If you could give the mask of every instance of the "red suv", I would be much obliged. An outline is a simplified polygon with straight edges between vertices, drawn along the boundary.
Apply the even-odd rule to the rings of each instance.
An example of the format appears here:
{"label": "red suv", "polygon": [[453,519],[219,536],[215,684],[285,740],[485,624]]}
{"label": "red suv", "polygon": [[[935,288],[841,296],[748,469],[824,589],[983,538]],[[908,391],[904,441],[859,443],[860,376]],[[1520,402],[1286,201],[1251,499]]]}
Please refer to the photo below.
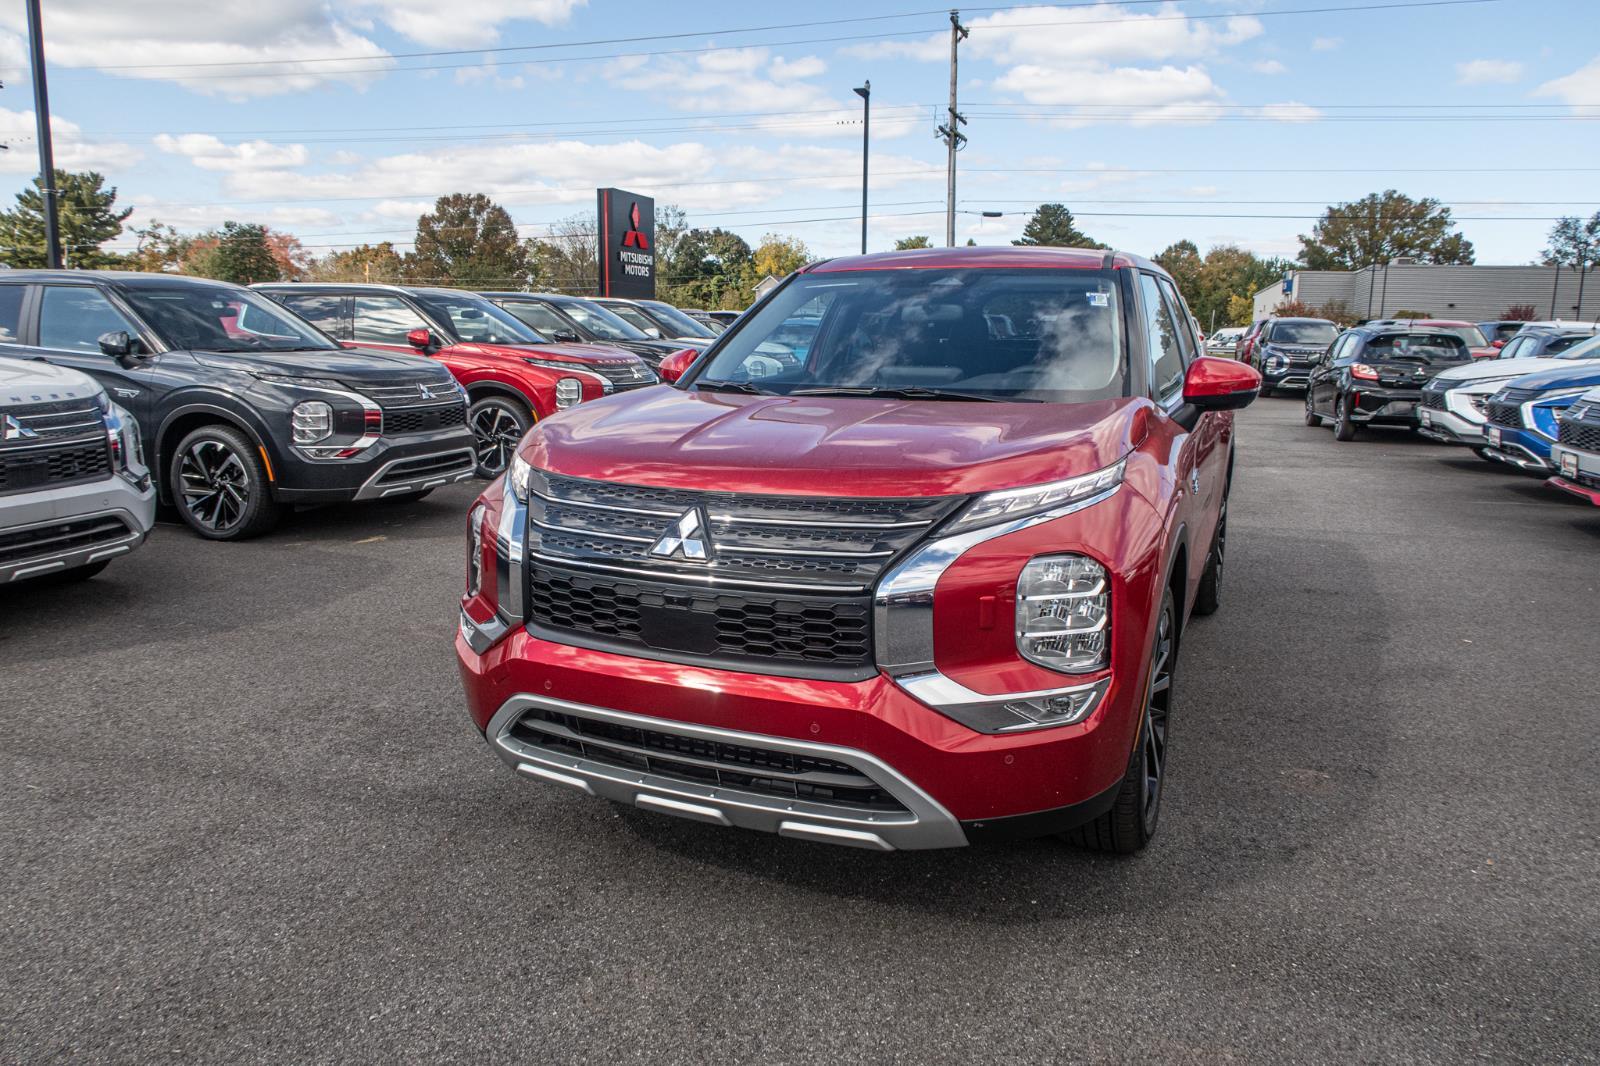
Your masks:
{"label": "red suv", "polygon": [[525,432],[537,421],[587,400],[658,383],[658,376],[636,355],[613,347],[553,342],[478,294],[451,289],[357,284],[290,283],[254,285],[349,347],[388,349],[432,356],[445,365],[468,392],[468,421],[476,440],[478,476],[499,476]]}
{"label": "red suv", "polygon": [[[1200,355],[1187,309],[1168,275],[1143,257],[1094,251],[1022,247],[914,251],[838,259],[806,267],[739,320],[669,386],[587,403],[534,427],[510,466],[470,510],[466,586],[456,647],[472,717],[495,752],[524,777],[702,822],[874,849],[937,847],[1065,831],[1093,847],[1125,853],[1143,847],[1157,826],[1177,654],[1188,617],[1217,609],[1237,409],[1254,399],[1261,379],[1252,367]],[[813,327],[803,358],[779,362],[762,345],[798,321]],[[669,378],[690,360],[664,363]]]}

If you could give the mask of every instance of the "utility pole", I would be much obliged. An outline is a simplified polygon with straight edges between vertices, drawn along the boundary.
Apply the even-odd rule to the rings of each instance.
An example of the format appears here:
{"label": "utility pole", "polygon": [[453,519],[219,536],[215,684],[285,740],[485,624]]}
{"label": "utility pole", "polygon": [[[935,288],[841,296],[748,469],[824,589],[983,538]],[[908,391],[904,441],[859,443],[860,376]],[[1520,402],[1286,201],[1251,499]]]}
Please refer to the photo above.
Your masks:
{"label": "utility pole", "polygon": [[960,23],[958,10],[950,10],[951,36],[949,100],[947,123],[938,128],[938,136],[945,141],[947,148],[947,192],[946,247],[955,246],[956,162],[956,154],[968,139],[958,128],[967,121],[957,110],[958,85],[957,76],[959,43],[969,35],[969,30]]}
{"label": "utility pole", "polygon": [[868,201],[868,165],[870,118],[870,80],[866,80],[862,87],[854,87],[853,92],[863,100],[864,106],[863,129],[863,161],[861,236],[861,252],[864,256],[867,251]]}
{"label": "utility pole", "polygon": [[48,268],[59,269],[62,265],[58,228],[58,222],[52,146],[40,7],[40,0],[27,0],[27,6],[40,166],[41,199],[45,225],[46,260]]}

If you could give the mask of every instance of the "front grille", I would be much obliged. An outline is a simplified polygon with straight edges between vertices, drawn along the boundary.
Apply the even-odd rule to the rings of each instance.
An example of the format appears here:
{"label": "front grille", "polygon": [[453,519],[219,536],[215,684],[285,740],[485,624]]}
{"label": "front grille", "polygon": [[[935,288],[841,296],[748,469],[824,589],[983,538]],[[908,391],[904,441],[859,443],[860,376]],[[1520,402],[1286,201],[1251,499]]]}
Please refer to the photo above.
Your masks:
{"label": "front grille", "polygon": [[103,433],[91,440],[44,447],[12,447],[0,449],[0,493],[19,492],[97,480],[111,475],[111,463],[108,443]]}
{"label": "front grille", "polygon": [[345,382],[352,390],[373,400],[387,412],[394,410],[433,405],[458,401],[460,396],[459,389],[452,377],[422,382],[374,383],[360,382]]}
{"label": "front grille", "polygon": [[383,417],[383,430],[386,435],[400,435],[434,431],[466,424],[466,405],[458,402],[445,405],[418,406],[406,408],[386,408]]}
{"label": "front grille", "polygon": [[[1594,421],[1579,421],[1564,417],[1559,421],[1558,436],[1560,443],[1583,451],[1600,453],[1600,416]],[[1600,412],[1600,408],[1590,407],[1591,412]]]}
{"label": "front grille", "polygon": [[1485,405],[1485,413],[1488,421],[1494,424],[1509,428],[1521,428],[1523,424],[1522,419],[1521,404],[1513,402],[1509,402],[1497,396],[1487,401]]}
{"label": "front grille", "polygon": [[458,474],[476,467],[470,452],[464,450],[399,461],[390,466],[376,481],[376,485],[383,486],[410,482],[431,477]]}
{"label": "front grille", "polygon": [[5,407],[2,413],[15,420],[20,427],[33,435],[22,439],[35,442],[54,438],[77,437],[104,431],[105,426],[97,399],[76,399]]}
{"label": "front grille", "polygon": [[1421,405],[1425,408],[1432,410],[1443,411],[1447,410],[1445,391],[1439,390],[1425,389],[1422,395]]}
{"label": "front grille", "polygon": [[[961,503],[960,497],[865,499],[731,494],[625,485],[535,473],[529,504],[530,626],[555,640],[566,634],[655,651],[660,658],[762,668],[766,673],[783,666],[860,675],[871,669],[871,588],[886,567]],[[667,537],[683,537],[703,547],[704,559],[694,559],[681,547],[669,554]]]}
{"label": "front grille", "polygon": [[0,533],[0,566],[14,566],[31,560],[45,558],[116,542],[127,537],[131,530],[116,517],[103,516],[20,530]]}
{"label": "front grille", "polygon": [[613,392],[621,392],[644,387],[658,383],[659,379],[653,371],[639,359],[627,359],[625,360],[609,360],[586,363],[583,367],[601,376],[609,382]]}
{"label": "front grille", "polygon": [[511,729],[511,737],[529,746],[638,772],[766,796],[847,807],[865,811],[904,813],[908,808],[857,768],[834,760],[757,747],[724,743],[657,730],[645,729],[555,711],[533,710],[523,715]]}

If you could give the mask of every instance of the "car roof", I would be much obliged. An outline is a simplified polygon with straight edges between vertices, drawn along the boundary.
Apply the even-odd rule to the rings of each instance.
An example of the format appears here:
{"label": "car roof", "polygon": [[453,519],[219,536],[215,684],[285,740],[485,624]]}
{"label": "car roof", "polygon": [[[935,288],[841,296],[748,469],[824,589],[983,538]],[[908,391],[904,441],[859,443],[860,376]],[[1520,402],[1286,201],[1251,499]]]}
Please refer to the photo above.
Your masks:
{"label": "car roof", "polygon": [[481,296],[476,291],[467,289],[435,286],[413,286],[364,283],[307,281],[303,282],[276,282],[258,283],[251,288],[278,291],[310,290],[318,289],[348,292],[397,293],[419,295],[454,296]]}
{"label": "car roof", "polygon": [[1309,317],[1286,317],[1267,320],[1275,324],[1280,323],[1320,323],[1333,325],[1334,324],[1331,320]]}
{"label": "car roof", "polygon": [[1140,267],[1166,274],[1159,266],[1142,257],[1123,252],[1099,250],[1035,246],[996,246],[909,250],[840,257],[814,263],[802,268],[801,273],[824,273],[878,269],[945,269],[960,268],[983,269],[1028,268],[1093,269]]}
{"label": "car roof", "polygon": [[1557,320],[1547,321],[1525,322],[1520,332],[1555,332],[1592,333],[1600,329],[1597,325],[1591,323]]}
{"label": "car roof", "polygon": [[162,286],[220,287],[230,289],[245,288],[232,282],[176,274],[123,271],[24,269],[4,271],[0,276],[0,280],[17,282],[72,281],[96,284],[110,284],[127,287]]}

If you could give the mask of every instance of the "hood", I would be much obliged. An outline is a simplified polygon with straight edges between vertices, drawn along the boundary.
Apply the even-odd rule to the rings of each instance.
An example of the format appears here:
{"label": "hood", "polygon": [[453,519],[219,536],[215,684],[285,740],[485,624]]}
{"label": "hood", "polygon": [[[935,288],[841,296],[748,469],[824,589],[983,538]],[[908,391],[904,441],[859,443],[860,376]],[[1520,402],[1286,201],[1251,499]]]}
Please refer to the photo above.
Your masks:
{"label": "hood", "polygon": [[39,361],[0,357],[0,405],[19,404],[90,398],[102,393],[101,386],[85,373]]}
{"label": "hood", "polygon": [[1437,375],[1438,379],[1460,384],[1487,379],[1511,378],[1553,369],[1570,369],[1577,365],[1576,361],[1542,358],[1519,358],[1476,361],[1446,370]]}
{"label": "hood", "polygon": [[897,400],[860,397],[769,397],[689,391],[660,386],[588,402],[536,424],[521,454],[534,466],[570,476],[663,487],[773,494],[879,496],[966,494],[1054,480],[1102,469],[1125,455],[1142,432],[1148,400],[1125,398],[1078,405]]}
{"label": "hood", "polygon": [[198,363],[212,368],[259,374],[263,373],[295,377],[330,378],[347,382],[432,382],[440,379],[445,372],[438,363],[424,356],[357,348],[343,348],[331,351],[223,353],[196,351],[190,353]]}
{"label": "hood", "polygon": [[1564,369],[1552,369],[1514,379],[1505,383],[1507,387],[1542,392],[1600,385],[1600,360],[1582,360],[1567,363]]}
{"label": "hood", "polygon": [[628,357],[631,353],[613,346],[597,343],[552,343],[532,345],[489,344],[473,342],[463,342],[450,347],[453,352],[516,358],[532,357],[586,363],[613,361]]}

